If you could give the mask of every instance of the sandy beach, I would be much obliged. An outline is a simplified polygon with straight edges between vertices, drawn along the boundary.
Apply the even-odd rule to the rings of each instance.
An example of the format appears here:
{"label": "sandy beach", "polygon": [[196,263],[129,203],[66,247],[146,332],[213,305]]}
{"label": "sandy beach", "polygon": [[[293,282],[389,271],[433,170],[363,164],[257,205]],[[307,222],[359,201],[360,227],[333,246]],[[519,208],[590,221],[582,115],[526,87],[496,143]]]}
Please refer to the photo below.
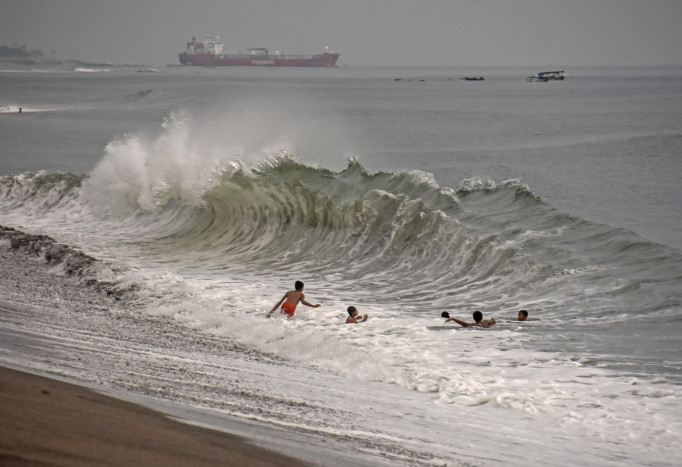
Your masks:
{"label": "sandy beach", "polygon": [[5,466],[24,465],[62,465],[66,466],[95,465],[154,465],[177,466],[197,465],[264,466],[293,466],[306,464],[289,457],[251,444],[239,437],[174,421],[161,414],[140,406],[103,395],[83,387],[6,368],[0,367],[0,464]]}

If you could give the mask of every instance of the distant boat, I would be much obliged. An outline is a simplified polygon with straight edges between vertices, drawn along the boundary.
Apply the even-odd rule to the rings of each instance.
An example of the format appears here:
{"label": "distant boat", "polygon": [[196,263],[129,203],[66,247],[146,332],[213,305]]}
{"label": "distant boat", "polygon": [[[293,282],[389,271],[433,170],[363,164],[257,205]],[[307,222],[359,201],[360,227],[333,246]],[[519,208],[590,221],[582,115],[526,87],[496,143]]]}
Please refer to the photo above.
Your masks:
{"label": "distant boat", "polygon": [[565,78],[563,69],[560,71],[552,71],[538,72],[537,75],[532,75],[527,77],[527,82],[547,82],[553,80],[564,80]]}
{"label": "distant boat", "polygon": [[279,52],[271,53],[265,48],[251,48],[237,54],[224,54],[222,41],[217,37],[208,37],[202,42],[198,42],[193,36],[191,42],[187,42],[187,50],[179,54],[179,60],[182,65],[189,65],[210,67],[223,66],[253,66],[316,67],[335,67],[340,54],[330,52],[326,47],[324,52],[313,55],[301,55],[283,54]]}
{"label": "distant boat", "polygon": [[482,76],[479,77],[466,77],[462,78],[463,80],[470,81],[482,81],[486,79]]}

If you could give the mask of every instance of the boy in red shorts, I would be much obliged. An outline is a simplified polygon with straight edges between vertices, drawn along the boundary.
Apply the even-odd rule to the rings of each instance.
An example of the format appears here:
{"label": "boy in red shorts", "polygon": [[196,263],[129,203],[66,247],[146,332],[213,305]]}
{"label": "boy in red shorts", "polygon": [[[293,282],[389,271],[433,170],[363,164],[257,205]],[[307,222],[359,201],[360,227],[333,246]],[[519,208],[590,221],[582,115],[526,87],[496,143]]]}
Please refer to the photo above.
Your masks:
{"label": "boy in red shorts", "polygon": [[315,308],[320,307],[320,303],[314,305],[307,302],[303,293],[304,284],[300,281],[295,281],[295,290],[291,290],[287,292],[266,316],[268,319],[274,311],[281,305],[281,312],[287,314],[289,318],[293,316],[297,305],[299,302],[307,306]]}

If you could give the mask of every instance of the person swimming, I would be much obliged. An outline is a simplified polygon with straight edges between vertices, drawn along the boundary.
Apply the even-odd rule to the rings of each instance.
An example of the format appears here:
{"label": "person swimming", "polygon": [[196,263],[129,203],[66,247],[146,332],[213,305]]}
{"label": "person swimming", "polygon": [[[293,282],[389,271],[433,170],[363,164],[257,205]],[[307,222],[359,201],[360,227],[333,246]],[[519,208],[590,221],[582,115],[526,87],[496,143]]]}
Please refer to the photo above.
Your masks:
{"label": "person swimming", "polygon": [[528,311],[524,309],[518,312],[518,316],[517,317],[518,321],[526,321],[526,320],[528,317]]}
{"label": "person swimming", "polygon": [[[365,322],[368,318],[368,315],[361,316],[357,310],[354,306],[349,306],[347,309],[349,316],[346,320],[346,324],[355,323]],[[362,319],[357,319],[359,318],[364,318]]]}
{"label": "person swimming", "polygon": [[310,307],[317,308],[321,306],[320,304],[312,304],[307,302],[303,293],[304,284],[300,281],[295,281],[295,289],[287,292],[284,295],[274,307],[267,313],[266,318],[269,318],[274,311],[281,305],[280,311],[285,314],[290,318],[294,315],[298,302]]}
{"label": "person swimming", "polygon": [[487,328],[495,324],[496,322],[494,318],[486,319],[484,320],[481,312],[476,310],[473,314],[474,323],[470,323],[460,320],[456,318],[451,318],[448,312],[444,311],[440,317],[447,318],[445,322],[453,321],[462,326],[467,327],[478,327]]}

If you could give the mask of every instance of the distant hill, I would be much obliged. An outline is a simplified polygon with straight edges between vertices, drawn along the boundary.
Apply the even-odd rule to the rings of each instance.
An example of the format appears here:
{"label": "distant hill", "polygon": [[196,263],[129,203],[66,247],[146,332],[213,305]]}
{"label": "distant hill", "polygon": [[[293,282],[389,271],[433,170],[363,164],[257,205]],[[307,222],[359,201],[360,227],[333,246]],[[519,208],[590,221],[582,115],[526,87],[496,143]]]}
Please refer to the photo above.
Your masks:
{"label": "distant hill", "polygon": [[36,49],[34,50],[26,50],[25,46],[14,46],[10,47],[3,44],[0,48],[0,60],[5,61],[24,63],[34,63],[43,61],[45,54],[41,51]]}
{"label": "distant hill", "polygon": [[84,61],[77,59],[56,59],[56,50],[52,50],[47,54],[37,49],[31,50],[27,50],[25,45],[11,45],[13,46],[0,45],[0,63],[8,63],[26,65],[38,64],[58,65],[63,64],[77,66],[145,66],[143,65],[127,64],[115,65],[109,62],[96,62]]}

